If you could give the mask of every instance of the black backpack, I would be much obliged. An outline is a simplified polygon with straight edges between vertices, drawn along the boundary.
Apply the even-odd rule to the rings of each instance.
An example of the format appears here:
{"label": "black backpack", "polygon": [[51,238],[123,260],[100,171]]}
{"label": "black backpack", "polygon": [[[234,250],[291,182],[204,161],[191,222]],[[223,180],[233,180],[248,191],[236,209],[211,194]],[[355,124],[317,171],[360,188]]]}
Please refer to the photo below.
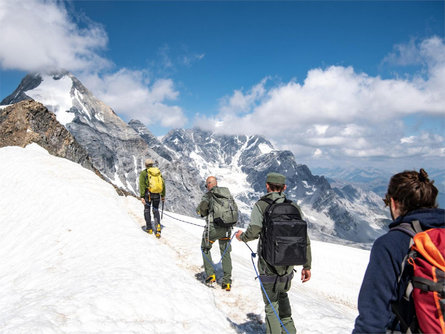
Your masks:
{"label": "black backpack", "polygon": [[275,203],[278,199],[274,201],[268,198],[261,199],[268,204],[263,216],[263,228],[261,238],[261,253],[266,262],[273,266],[281,266],[302,265],[306,263],[307,259],[306,253],[307,247],[307,223],[302,219],[299,209],[292,204],[292,201],[285,199],[284,203]]}

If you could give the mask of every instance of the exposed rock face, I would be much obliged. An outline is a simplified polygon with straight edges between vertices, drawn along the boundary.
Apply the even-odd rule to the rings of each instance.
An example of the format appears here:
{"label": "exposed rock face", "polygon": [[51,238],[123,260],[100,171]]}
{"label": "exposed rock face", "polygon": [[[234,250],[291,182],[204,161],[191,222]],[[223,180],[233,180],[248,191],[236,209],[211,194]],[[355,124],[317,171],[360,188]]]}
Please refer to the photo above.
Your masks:
{"label": "exposed rock face", "polygon": [[24,147],[31,143],[36,143],[43,147],[51,154],[68,159],[80,164],[84,167],[93,170],[92,164],[86,151],[62,125],[56,120],[56,116],[40,103],[30,100],[26,100],[0,110],[0,147],[9,146],[17,146]]}
{"label": "exposed rock face", "polygon": [[175,152],[170,151],[166,149],[164,145],[153,135],[143,123],[138,120],[131,120],[128,124],[148,145],[151,148],[160,156],[170,162],[181,157],[181,155],[175,154]]}
{"label": "exposed rock face", "polygon": [[169,152],[182,155],[183,162],[199,172],[203,184],[206,177],[210,175],[216,176],[221,184],[228,186],[238,202],[242,213],[243,223],[248,223],[251,210],[255,201],[265,193],[265,182],[267,174],[272,171],[283,173],[286,177],[286,196],[301,205],[312,230],[318,233],[320,238],[333,241],[332,236],[355,242],[371,242],[380,234],[386,231],[384,227],[388,215],[378,203],[382,202],[376,194],[363,192],[350,185],[340,189],[332,188],[327,179],[322,176],[313,175],[307,166],[296,163],[294,155],[289,151],[275,150],[272,144],[265,138],[258,136],[235,136],[219,135],[198,129],[178,129],[171,131],[162,139],[162,143],[167,147]]}
{"label": "exposed rock face", "polygon": [[39,74],[29,74],[23,79],[19,85],[14,91],[14,92],[5,98],[0,102],[0,105],[7,105],[16,103],[25,100],[31,99],[26,93],[26,91],[32,90],[36,88],[41,84],[42,80]]}

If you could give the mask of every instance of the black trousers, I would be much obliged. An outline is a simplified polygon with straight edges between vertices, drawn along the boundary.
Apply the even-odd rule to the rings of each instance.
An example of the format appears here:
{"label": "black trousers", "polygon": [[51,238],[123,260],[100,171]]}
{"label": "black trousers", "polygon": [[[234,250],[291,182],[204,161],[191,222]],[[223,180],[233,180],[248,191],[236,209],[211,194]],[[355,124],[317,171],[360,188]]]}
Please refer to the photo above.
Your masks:
{"label": "black trousers", "polygon": [[[160,194],[156,193],[150,193],[147,191],[145,195],[144,217],[145,219],[146,224],[146,228],[147,230],[151,229],[155,229],[156,225],[160,222],[160,219],[159,206],[161,198]],[[153,214],[154,218],[154,226],[152,226],[151,211],[150,213],[152,207],[152,209]]]}

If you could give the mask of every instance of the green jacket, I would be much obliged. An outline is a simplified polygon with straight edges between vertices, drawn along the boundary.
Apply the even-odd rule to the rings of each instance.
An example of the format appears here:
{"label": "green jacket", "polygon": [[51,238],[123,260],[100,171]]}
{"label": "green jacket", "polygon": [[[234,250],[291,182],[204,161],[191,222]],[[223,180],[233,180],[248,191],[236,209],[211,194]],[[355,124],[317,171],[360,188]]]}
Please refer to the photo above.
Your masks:
{"label": "green jacket", "polygon": [[[262,232],[263,224],[263,216],[268,204],[260,199],[255,204],[251,214],[251,221],[245,232],[240,235],[242,241],[247,242],[259,238]],[[274,270],[280,275],[289,274],[293,271],[294,266],[271,266],[261,257],[261,243],[259,240],[257,253],[258,255],[258,269],[260,274],[265,275],[275,275]],[[261,198],[269,198],[274,201],[278,198],[277,203],[283,203],[286,195],[276,192],[270,192]],[[311,269],[311,249],[309,236],[307,236],[307,262],[303,265],[304,269]],[[294,203],[295,207],[300,208]]]}
{"label": "green jacket", "polygon": [[[148,189],[148,184],[147,169],[145,169],[140,173],[139,178],[139,183],[140,197],[143,198],[144,198],[146,190]],[[163,189],[161,193],[161,197],[165,197],[166,190],[165,187],[165,182],[163,182]]]}
{"label": "green jacket", "polygon": [[201,216],[202,217],[204,217],[208,216],[210,208],[210,203],[212,196],[210,193],[216,186],[215,186],[208,192],[203,195],[199,204],[197,208],[196,209],[197,214]]}

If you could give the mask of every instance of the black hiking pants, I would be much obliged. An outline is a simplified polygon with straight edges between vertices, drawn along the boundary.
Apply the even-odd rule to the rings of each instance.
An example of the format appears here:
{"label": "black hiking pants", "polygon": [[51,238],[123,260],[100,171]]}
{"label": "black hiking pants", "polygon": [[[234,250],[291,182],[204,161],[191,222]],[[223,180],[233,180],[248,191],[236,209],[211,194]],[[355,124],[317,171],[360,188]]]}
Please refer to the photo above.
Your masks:
{"label": "black hiking pants", "polygon": [[[150,193],[147,191],[145,195],[144,217],[145,219],[146,225],[146,230],[153,229],[153,231],[156,227],[156,223],[160,223],[160,219],[159,206],[161,198],[160,194],[156,193]],[[152,206],[152,210],[154,218],[154,226],[152,226],[151,214],[150,210]]]}

